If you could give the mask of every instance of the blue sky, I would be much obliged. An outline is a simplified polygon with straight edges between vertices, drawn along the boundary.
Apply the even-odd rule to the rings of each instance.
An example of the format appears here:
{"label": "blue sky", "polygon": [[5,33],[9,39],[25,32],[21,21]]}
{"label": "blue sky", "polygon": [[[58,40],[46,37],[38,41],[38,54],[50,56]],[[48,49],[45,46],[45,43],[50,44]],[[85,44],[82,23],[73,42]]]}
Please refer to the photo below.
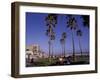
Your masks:
{"label": "blue sky", "polygon": [[[48,35],[47,37],[45,33],[47,29],[47,28],[45,20],[45,17],[49,14],[45,13],[36,13],[26,12],[26,46],[28,45],[35,44],[39,44],[41,49],[46,52],[48,52]],[[70,29],[66,27],[66,18],[65,18],[67,14],[66,15],[64,14],[59,14],[58,17],[58,22],[54,30],[56,34],[56,38],[53,45],[54,45],[54,53],[60,53],[61,51],[61,47],[60,40],[62,32],[66,32],[67,36],[66,41],[66,51],[67,53],[71,53],[72,51],[72,42],[71,31]],[[80,19],[80,15],[73,15],[76,17],[78,24],[79,28],[82,30],[83,36],[82,35],[81,40],[82,50],[85,52],[89,51],[89,28],[83,26],[82,19],[81,17]],[[74,30],[74,37],[75,47],[75,51],[78,52],[80,51],[79,47],[78,36],[77,38],[76,33]]]}

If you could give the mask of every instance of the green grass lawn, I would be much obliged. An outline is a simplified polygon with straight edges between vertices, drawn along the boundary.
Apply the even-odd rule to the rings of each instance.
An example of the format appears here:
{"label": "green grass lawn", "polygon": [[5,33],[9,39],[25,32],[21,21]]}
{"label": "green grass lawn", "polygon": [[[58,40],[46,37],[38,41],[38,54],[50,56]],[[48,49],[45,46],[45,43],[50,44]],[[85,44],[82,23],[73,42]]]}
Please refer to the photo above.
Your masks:
{"label": "green grass lawn", "polygon": [[[37,66],[47,66],[56,62],[56,60],[52,58],[51,59],[47,58],[41,58],[37,60],[37,61],[33,63],[33,67],[34,65]],[[32,66],[32,65],[31,64],[31,66]]]}
{"label": "green grass lawn", "polygon": [[[57,65],[61,65],[59,63],[57,64],[55,63],[59,61],[59,59],[57,58],[39,58],[39,59],[32,63],[29,63],[31,64],[26,67],[31,67],[42,66],[46,66]],[[73,64],[71,65],[76,64],[89,64],[89,56],[75,56],[75,60],[74,62],[72,57],[72,60],[70,61],[72,61],[70,65]]]}

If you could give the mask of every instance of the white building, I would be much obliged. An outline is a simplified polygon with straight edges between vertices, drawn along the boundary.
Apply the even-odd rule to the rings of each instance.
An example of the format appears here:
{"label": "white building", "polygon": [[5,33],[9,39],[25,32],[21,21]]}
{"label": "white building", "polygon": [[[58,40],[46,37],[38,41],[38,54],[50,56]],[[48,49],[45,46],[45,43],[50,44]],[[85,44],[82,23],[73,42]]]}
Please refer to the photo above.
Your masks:
{"label": "white building", "polygon": [[46,53],[41,50],[39,45],[35,44],[28,46],[26,46],[26,59],[32,60],[31,59],[37,60],[39,58],[45,58],[49,57],[45,54]]}

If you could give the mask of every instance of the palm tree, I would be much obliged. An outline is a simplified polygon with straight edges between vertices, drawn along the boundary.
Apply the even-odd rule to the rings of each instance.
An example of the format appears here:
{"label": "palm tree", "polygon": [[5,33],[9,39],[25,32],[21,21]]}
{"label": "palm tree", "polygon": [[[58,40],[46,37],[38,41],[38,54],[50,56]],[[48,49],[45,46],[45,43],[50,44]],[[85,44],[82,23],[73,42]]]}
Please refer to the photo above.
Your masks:
{"label": "palm tree", "polygon": [[83,25],[89,28],[90,23],[89,25],[89,23],[90,19],[89,21],[89,16],[87,15],[81,15],[81,17],[83,20]]}
{"label": "palm tree", "polygon": [[73,51],[73,61],[75,61],[75,51],[74,38],[74,29],[75,31],[78,25],[77,26],[77,22],[74,16],[70,15],[67,15],[66,19],[67,18],[68,19],[67,23],[67,27],[71,29],[72,33],[72,39]]}
{"label": "palm tree", "polygon": [[81,55],[82,57],[82,50],[80,38],[82,35],[82,31],[81,30],[77,30],[77,35],[79,39],[77,40],[79,40],[79,44]]}
{"label": "palm tree", "polygon": [[64,56],[65,58],[65,42],[66,36],[66,32],[63,32],[62,34],[62,38],[60,40],[62,47],[62,53]]}
{"label": "palm tree", "polygon": [[[49,59],[51,56],[51,52],[52,44],[52,40],[55,40],[54,29],[57,23],[57,15],[55,14],[47,14],[49,15],[45,18],[46,24],[46,26],[49,28],[46,30],[46,34],[49,38],[48,45],[49,43]],[[53,51],[52,50],[52,52],[53,52]]]}

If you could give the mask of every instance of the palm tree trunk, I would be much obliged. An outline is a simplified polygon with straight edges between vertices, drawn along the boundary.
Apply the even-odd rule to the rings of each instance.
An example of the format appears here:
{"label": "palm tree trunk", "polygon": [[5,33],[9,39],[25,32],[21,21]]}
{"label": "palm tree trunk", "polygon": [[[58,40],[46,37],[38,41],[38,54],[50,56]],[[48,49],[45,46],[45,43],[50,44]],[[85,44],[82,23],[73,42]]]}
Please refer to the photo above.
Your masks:
{"label": "palm tree trunk", "polygon": [[53,56],[53,41],[52,43],[52,58]]}
{"label": "palm tree trunk", "polygon": [[51,40],[49,40],[49,59],[51,56]]}
{"label": "palm tree trunk", "polygon": [[62,57],[63,55],[63,44],[61,42],[62,53],[61,51]]}
{"label": "palm tree trunk", "polygon": [[61,56],[65,55],[64,54],[64,49],[63,51],[64,47],[62,42],[61,44],[62,52],[61,51]]}
{"label": "palm tree trunk", "polygon": [[64,42],[64,58],[65,56],[65,40]]}
{"label": "palm tree trunk", "polygon": [[73,61],[75,61],[75,50],[74,39],[73,30],[72,32],[72,39],[73,51]]}
{"label": "palm tree trunk", "polygon": [[63,46],[62,50],[63,48],[63,53],[62,54],[64,58],[64,44],[63,42]]}
{"label": "palm tree trunk", "polygon": [[52,48],[51,38],[49,41],[49,61],[51,64],[51,46]]}
{"label": "palm tree trunk", "polygon": [[79,36],[79,44],[81,55],[82,58],[82,50],[80,38]]}
{"label": "palm tree trunk", "polygon": [[50,31],[49,42],[49,60],[51,57],[51,29],[50,27]]}

